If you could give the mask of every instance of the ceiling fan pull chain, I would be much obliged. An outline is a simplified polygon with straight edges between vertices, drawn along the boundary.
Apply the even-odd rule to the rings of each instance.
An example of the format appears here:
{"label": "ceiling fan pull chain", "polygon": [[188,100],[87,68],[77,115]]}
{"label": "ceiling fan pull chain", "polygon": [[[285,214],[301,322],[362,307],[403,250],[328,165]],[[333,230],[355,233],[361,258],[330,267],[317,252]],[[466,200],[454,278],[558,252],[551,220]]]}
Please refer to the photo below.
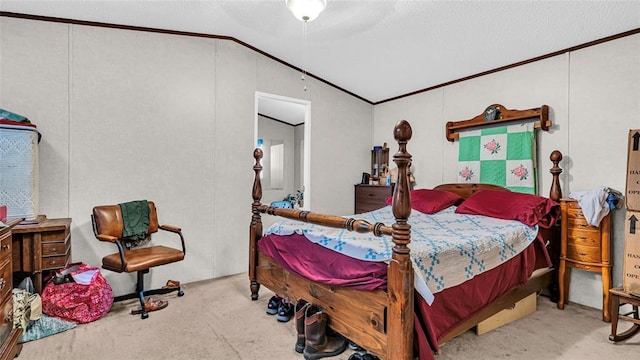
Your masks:
{"label": "ceiling fan pull chain", "polygon": [[301,76],[301,81],[305,82],[303,87],[304,91],[307,91],[306,77],[307,59],[307,20],[303,21],[303,54],[304,58],[303,63],[303,72]]}

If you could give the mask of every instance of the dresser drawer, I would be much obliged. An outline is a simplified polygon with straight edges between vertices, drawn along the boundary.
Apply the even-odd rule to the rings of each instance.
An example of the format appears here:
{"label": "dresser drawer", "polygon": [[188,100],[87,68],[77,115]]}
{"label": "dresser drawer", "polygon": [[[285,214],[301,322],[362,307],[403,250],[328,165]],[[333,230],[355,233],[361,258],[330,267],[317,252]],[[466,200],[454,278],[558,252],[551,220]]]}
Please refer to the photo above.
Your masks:
{"label": "dresser drawer", "polygon": [[0,306],[0,344],[4,344],[7,340],[10,335],[13,328],[13,300],[12,296],[9,296],[1,298],[2,303]]}
{"label": "dresser drawer", "polygon": [[390,186],[363,185],[357,185],[356,188],[356,197],[359,199],[376,199],[384,201],[387,197],[392,195]]}
{"label": "dresser drawer", "polygon": [[602,261],[601,254],[601,250],[599,247],[583,246],[571,244],[567,244],[567,251],[566,255],[567,259],[572,260],[589,263],[599,263]]}
{"label": "dresser drawer", "polygon": [[13,276],[13,272],[11,264],[11,258],[7,257],[0,260],[0,299],[3,299],[11,293],[12,287]]}
{"label": "dresser drawer", "polygon": [[356,185],[355,190],[355,213],[361,213],[379,209],[387,205],[385,199],[391,195],[391,186],[362,185]]}
{"label": "dresser drawer", "polygon": [[64,267],[69,263],[70,257],[70,251],[67,254],[59,256],[51,256],[42,258],[42,270],[47,270],[58,269]]}
{"label": "dresser drawer", "polygon": [[12,238],[8,232],[7,236],[3,236],[0,242],[0,259],[4,259],[12,257]]}
{"label": "dresser drawer", "polygon": [[71,243],[67,237],[67,241],[63,242],[58,242],[42,243],[42,255],[44,256],[61,255],[65,255],[68,251],[70,247]]}
{"label": "dresser drawer", "polygon": [[67,227],[63,229],[57,229],[44,232],[42,232],[41,236],[41,240],[43,244],[49,242],[64,242],[70,235],[70,231],[69,227]]}

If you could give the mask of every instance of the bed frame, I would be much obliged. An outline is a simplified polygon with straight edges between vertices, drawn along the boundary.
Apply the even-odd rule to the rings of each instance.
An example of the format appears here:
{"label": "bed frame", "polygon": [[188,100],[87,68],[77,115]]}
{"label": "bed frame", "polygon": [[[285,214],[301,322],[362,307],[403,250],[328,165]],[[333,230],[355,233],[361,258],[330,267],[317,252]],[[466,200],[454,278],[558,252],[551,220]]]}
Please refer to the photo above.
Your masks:
{"label": "bed frame", "polygon": [[[399,146],[399,151],[392,157],[398,168],[398,180],[394,189],[392,208],[396,221],[391,227],[381,223],[372,224],[366,221],[299,210],[275,208],[261,204],[262,190],[260,178],[262,149],[255,149],[253,154],[255,161],[253,168],[255,173],[252,195],[253,199],[250,232],[249,261],[249,275],[252,300],[257,300],[260,286],[264,285],[275,293],[290,299],[304,299],[323,308],[329,316],[329,325],[336,331],[382,359],[407,360],[414,358],[414,279],[409,246],[412,227],[406,222],[411,212],[410,201],[410,189],[407,173],[412,158],[405,147],[412,136],[412,130],[408,121],[402,120],[394,128],[394,137]],[[392,258],[389,263],[387,291],[378,290],[370,291],[357,290],[347,287],[324,285],[293,274],[283,269],[259,250],[257,244],[263,233],[261,213],[269,214],[310,223],[365,233],[372,233],[377,236],[386,235],[392,236],[393,243]],[[496,313],[511,306],[533,292],[543,289],[552,282],[551,269],[535,272],[528,283],[507,293],[471,319],[458,326],[443,339],[439,340],[441,344],[476,325]],[[437,188],[454,192],[466,198],[478,190],[485,188],[496,188],[496,185],[478,184],[444,184]],[[563,155],[555,150],[550,156],[554,166],[551,170],[553,177],[550,198],[557,201],[562,196],[558,177],[562,170],[557,166]]]}

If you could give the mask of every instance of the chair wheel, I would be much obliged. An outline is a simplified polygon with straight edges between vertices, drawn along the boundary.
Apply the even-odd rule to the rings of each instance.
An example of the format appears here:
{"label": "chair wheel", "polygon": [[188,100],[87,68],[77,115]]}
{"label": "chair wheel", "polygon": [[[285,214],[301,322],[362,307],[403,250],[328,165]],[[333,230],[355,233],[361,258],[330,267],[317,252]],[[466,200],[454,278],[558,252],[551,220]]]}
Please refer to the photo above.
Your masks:
{"label": "chair wheel", "polygon": [[185,294],[183,290],[179,290],[177,294],[178,298],[179,297],[185,296],[183,295]]}
{"label": "chair wheel", "polygon": [[141,315],[141,319],[147,319],[149,316],[149,314],[145,312],[146,313],[142,313]]}

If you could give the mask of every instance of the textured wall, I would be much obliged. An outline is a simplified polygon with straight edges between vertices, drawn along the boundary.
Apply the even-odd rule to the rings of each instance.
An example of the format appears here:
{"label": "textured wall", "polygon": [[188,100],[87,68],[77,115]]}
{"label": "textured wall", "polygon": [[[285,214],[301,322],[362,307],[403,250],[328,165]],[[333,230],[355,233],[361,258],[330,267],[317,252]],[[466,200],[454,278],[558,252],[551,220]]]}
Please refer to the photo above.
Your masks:
{"label": "textured wall", "polygon": [[[96,240],[91,230],[90,215],[93,205],[111,204],[140,199],[155,200],[160,222],[182,227],[187,244],[186,261],[153,270],[150,277],[152,286],[161,286],[170,278],[190,282],[246,271],[251,197],[256,91],[311,101],[312,197],[318,198],[318,205],[310,205],[314,211],[345,213],[353,207],[353,185],[360,177],[359,163],[368,160],[373,106],[317,81],[309,80],[307,92],[303,90],[298,72],[232,41],[55,23],[0,17],[0,103],[2,107],[27,116],[37,124],[44,137],[40,147],[40,211],[51,218],[72,216],[73,260],[98,265],[103,254],[116,249]],[[134,277],[104,272],[117,294],[132,291]],[[156,236],[158,242],[172,241],[170,236]],[[340,174],[335,175],[336,161],[341,161]],[[345,135],[335,137],[336,128],[344,131]]]}

